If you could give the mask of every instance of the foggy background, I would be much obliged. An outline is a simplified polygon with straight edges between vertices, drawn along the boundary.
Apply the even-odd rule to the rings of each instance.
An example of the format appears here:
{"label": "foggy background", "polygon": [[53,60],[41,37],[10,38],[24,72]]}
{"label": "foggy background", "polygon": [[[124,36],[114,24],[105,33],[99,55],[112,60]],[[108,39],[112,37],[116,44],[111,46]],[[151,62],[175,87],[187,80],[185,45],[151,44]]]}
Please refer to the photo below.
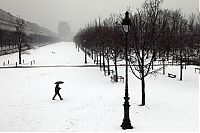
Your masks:
{"label": "foggy background", "polygon": [[[100,18],[108,17],[112,13],[124,13],[129,6],[132,12],[136,11],[136,8],[140,8],[144,0],[0,0],[0,8],[6,11],[11,12],[11,14],[20,16],[22,18],[28,21],[36,23],[53,31],[57,32],[57,29],[59,21],[65,21],[67,20],[70,24],[73,32],[76,32],[88,22],[92,21],[99,16]],[[176,9],[181,8],[184,13],[188,14],[192,13],[196,13],[199,9],[199,0],[164,0],[163,7],[172,9]]]}

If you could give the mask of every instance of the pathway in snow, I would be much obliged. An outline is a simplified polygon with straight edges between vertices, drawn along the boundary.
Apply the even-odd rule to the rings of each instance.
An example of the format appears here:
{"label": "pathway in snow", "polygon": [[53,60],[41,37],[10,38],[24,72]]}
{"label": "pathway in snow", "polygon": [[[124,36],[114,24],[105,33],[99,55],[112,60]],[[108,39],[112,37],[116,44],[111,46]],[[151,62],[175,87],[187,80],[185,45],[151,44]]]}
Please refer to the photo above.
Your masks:
{"label": "pathway in snow", "polygon": [[[26,68],[0,69],[0,79],[1,83],[0,104],[1,108],[0,113],[0,131],[122,131],[120,127],[123,117],[124,87],[124,83],[110,83],[110,77],[105,77],[98,67],[43,67],[34,69]],[[198,108],[199,104],[198,75],[194,73],[194,66],[189,66],[184,72],[184,79],[182,83],[178,78],[173,79],[169,78],[165,75],[158,74],[156,77],[150,76],[146,78],[146,94],[147,106],[142,107],[138,106],[141,102],[140,81],[135,78],[130,72],[129,76],[130,108],[130,117],[132,124],[135,128],[130,131],[197,131],[199,119]],[[77,66],[84,65],[84,54],[76,50],[73,43],[59,43],[47,46],[28,51],[29,54],[23,54],[23,58],[27,64],[23,66],[29,65],[31,60],[35,60],[37,65],[45,66],[49,65],[53,66],[60,65],[72,65]],[[61,94],[64,99],[63,101],[58,100],[52,101],[51,99],[54,94],[54,81],[61,80],[65,82],[61,87]],[[11,65],[18,60],[17,52],[16,54],[1,56],[0,61],[2,63],[10,59]],[[179,75],[179,67],[168,67],[166,71]],[[119,67],[119,74],[124,76],[124,71],[123,67]],[[93,65],[93,61],[89,58],[88,65]]]}

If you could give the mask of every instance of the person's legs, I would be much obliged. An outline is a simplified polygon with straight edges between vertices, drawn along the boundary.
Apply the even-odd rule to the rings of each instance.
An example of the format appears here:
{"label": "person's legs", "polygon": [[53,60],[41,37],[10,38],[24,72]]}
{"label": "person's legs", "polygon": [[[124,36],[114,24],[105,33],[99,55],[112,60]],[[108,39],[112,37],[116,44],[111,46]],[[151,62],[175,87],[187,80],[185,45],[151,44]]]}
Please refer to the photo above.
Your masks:
{"label": "person's legs", "polygon": [[55,98],[57,94],[56,92],[54,96],[52,99],[53,100],[55,100]]}
{"label": "person's legs", "polygon": [[64,100],[63,99],[60,94],[59,92],[58,95],[60,98],[60,100]]}

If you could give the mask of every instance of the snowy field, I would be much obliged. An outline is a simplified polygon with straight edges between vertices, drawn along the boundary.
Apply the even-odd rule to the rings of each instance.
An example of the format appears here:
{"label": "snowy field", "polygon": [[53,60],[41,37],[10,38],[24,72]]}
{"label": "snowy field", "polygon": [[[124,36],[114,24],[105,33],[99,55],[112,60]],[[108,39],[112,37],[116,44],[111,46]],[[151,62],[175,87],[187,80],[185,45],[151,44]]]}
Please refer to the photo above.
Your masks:
{"label": "snowy field", "polygon": [[[119,131],[123,131],[120,126],[123,119],[124,83],[110,83],[110,77],[106,76],[100,71],[99,67],[44,67],[40,68],[7,68],[0,69],[0,82],[1,80],[0,95],[0,131],[39,131],[43,132],[54,131],[62,132],[75,131],[100,131],[104,132],[108,131],[112,132]],[[130,119],[134,129],[125,131],[152,131],[169,131],[187,131],[191,132],[195,131],[199,131],[199,75],[193,71],[196,66],[190,66],[183,70],[184,74],[183,81],[179,81],[179,67],[167,67],[165,71],[176,74],[178,77],[174,79],[158,73],[157,76],[150,76],[146,78],[146,106],[142,107],[138,105],[141,103],[141,90],[140,81],[133,76],[133,74],[129,73],[130,114]],[[78,52],[73,43],[59,43],[41,47],[25,52],[22,56],[26,65],[30,65],[31,60],[35,60],[35,66],[64,65],[84,65],[84,56],[83,52]],[[14,66],[18,59],[18,54],[0,56],[0,67],[3,67],[3,62],[7,62],[5,66]],[[61,85],[61,94],[64,100],[60,101],[58,97],[55,101],[51,100],[54,94],[54,82],[60,80],[66,82]],[[124,68],[120,67],[119,74],[124,76]],[[92,60],[88,59],[89,64],[93,64]],[[9,65],[7,63],[9,59]]]}

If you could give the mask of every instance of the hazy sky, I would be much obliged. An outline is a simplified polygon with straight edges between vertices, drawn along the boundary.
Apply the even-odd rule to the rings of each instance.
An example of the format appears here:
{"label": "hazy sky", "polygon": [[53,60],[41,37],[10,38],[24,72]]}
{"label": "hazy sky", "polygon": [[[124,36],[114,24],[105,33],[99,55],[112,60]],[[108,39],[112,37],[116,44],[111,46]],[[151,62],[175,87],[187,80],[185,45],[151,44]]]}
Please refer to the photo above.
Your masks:
{"label": "hazy sky", "polygon": [[[133,12],[135,9],[140,7],[144,0],[0,0],[0,8],[9,12],[14,15],[18,15],[26,20],[36,23],[42,26],[51,29],[49,30],[57,31],[57,27],[60,20],[66,20],[70,22],[73,31],[77,32],[80,27],[84,27],[85,23],[89,22],[93,20],[99,16],[103,18],[108,16],[112,13],[124,13],[128,6]],[[164,0],[163,7],[171,8],[175,9],[180,8],[186,13],[190,13],[195,12],[199,9],[199,0]]]}

